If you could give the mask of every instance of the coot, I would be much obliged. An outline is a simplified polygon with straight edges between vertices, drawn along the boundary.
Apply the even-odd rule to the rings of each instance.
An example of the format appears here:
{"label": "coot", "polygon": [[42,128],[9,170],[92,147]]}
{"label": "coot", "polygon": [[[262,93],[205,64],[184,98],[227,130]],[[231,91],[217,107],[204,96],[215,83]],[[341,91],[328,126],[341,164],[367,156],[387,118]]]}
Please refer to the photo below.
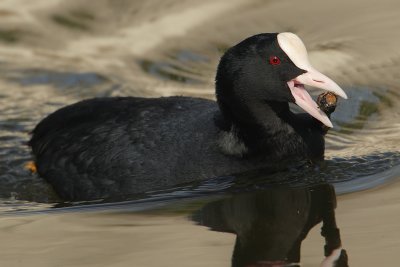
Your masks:
{"label": "coot", "polygon": [[[156,189],[259,168],[273,168],[289,162],[305,159],[316,161],[322,160],[324,155],[324,136],[328,127],[333,127],[330,119],[315,103],[305,89],[304,85],[314,86],[346,98],[345,92],[333,81],[313,68],[309,63],[306,49],[299,37],[292,33],[265,33],[252,36],[231,47],[221,58],[216,75],[216,101],[189,97],[138,98],[134,97],[98,98],[86,100],[61,108],[44,119],[33,130],[30,142],[38,174],[47,180],[64,200],[88,200],[130,195]],[[289,103],[295,103],[307,112],[303,114],[290,112]]]}

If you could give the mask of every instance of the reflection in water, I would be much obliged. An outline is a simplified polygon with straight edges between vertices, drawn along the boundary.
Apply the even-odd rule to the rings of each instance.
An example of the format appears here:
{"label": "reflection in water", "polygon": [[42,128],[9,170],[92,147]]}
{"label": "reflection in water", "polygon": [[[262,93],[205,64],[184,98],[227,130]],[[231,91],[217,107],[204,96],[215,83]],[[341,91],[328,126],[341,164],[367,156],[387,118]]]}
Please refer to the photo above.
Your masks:
{"label": "reflection in water", "polygon": [[[323,220],[327,254],[340,251],[340,238],[334,218],[335,197],[331,185],[305,186],[309,183],[334,183],[337,193],[361,190],[398,180],[400,172],[400,113],[399,76],[400,56],[398,47],[399,37],[393,34],[400,26],[398,11],[399,4],[392,0],[372,1],[261,1],[257,0],[203,1],[150,0],[146,1],[79,1],[15,0],[0,2],[0,156],[0,216],[9,211],[33,211],[58,213],[54,215],[40,213],[36,216],[9,215],[8,219],[1,218],[0,231],[2,241],[0,266],[35,266],[76,265],[83,260],[89,260],[93,266],[158,266],[162,265],[197,266],[223,266],[228,264],[209,264],[208,258],[229,257],[233,249],[233,265],[265,266],[269,263],[300,262],[300,245],[303,244],[302,263],[322,260],[322,245],[313,239],[314,231],[302,242],[311,228]],[[340,102],[333,116],[335,127],[327,136],[326,165],[322,170],[304,168],[268,177],[252,174],[216,179],[158,194],[150,191],[150,197],[128,204],[133,211],[162,206],[169,201],[206,195],[207,199],[218,192],[242,192],[232,197],[209,204],[192,216],[194,220],[216,231],[236,233],[235,249],[232,240],[235,235],[208,232],[201,227],[188,228],[176,221],[156,220],[152,216],[143,218],[96,213],[103,206],[89,205],[69,209],[82,212],[60,214],[66,209],[50,209],[53,205],[35,203],[60,201],[44,180],[25,171],[22,166],[32,158],[24,143],[29,139],[28,133],[41,118],[63,106],[87,98],[99,96],[151,96],[184,95],[213,97],[215,67],[223,51],[232,44],[255,32],[294,31],[306,41],[313,65],[333,77],[345,88],[351,100]],[[399,247],[399,183],[383,189],[341,196],[337,215],[354,266],[398,266],[396,260]],[[343,250],[337,266],[346,266],[347,256]],[[311,257],[306,248],[309,244],[318,251]],[[178,240],[198,241],[191,251],[189,244]],[[223,244],[221,235],[231,238]],[[182,265],[182,256],[191,260]],[[282,189],[289,184],[298,188]],[[111,204],[103,209],[117,208]],[[329,266],[329,258],[323,263]]]}
{"label": "reflection in water", "polygon": [[[215,67],[223,51],[239,40],[258,32],[294,31],[306,41],[312,63],[341,84],[349,95],[349,101],[342,101],[333,115],[334,128],[327,137],[326,166],[321,172],[309,169],[280,173],[268,178],[256,175],[207,181],[197,187],[193,185],[147,199],[133,207],[139,210],[153,207],[172,199],[224,192],[251,191],[272,187],[274,183],[302,186],[309,182],[334,182],[337,193],[362,190],[397,180],[400,174],[400,113],[399,76],[400,56],[398,47],[400,20],[398,15],[399,3],[393,0],[371,1],[287,1],[233,0],[195,1],[157,0],[81,1],[16,0],[0,2],[0,177],[0,216],[6,211],[48,211],[52,205],[35,202],[59,202],[52,189],[44,180],[25,171],[22,166],[32,158],[24,143],[29,139],[28,133],[41,118],[63,106],[87,98],[99,96],[151,96],[184,95],[213,97]],[[29,219],[25,216],[12,217],[13,222],[1,219],[0,232],[2,239],[0,266],[38,266],[77,265],[78,260],[94,260],[94,266],[111,266],[125,260],[125,266],[144,266],[133,263],[147,251],[165,265],[171,265],[162,255],[171,255],[170,246],[177,243],[187,248],[175,239],[156,239],[159,232],[170,233],[168,225],[147,229],[152,234],[138,240],[145,227],[129,227],[135,234],[129,235],[127,224],[141,225],[136,219],[105,215],[94,216],[80,212],[78,218],[69,213],[62,217],[44,215]],[[330,185],[322,185],[305,188],[264,190],[254,194],[241,194],[210,204],[193,216],[194,220],[215,230],[236,233],[237,241],[234,260],[238,262],[274,254],[277,262],[291,255],[290,261],[297,262],[301,242],[311,228],[323,220],[326,226],[324,233],[330,250],[340,245],[339,233],[334,223],[334,194]],[[350,249],[353,266],[397,266],[396,258],[399,248],[399,184],[381,190],[345,196],[340,201],[341,228],[346,237],[346,248]],[[139,253],[129,257],[120,253],[125,247],[132,251],[135,245]],[[199,238],[192,232],[182,239],[193,240]],[[221,266],[200,261],[194,265]],[[215,252],[210,242],[203,246]],[[302,254],[302,261],[307,260],[307,254]],[[337,266],[347,266],[343,261]],[[182,231],[181,224],[175,227]]]}
{"label": "reflection in water", "polygon": [[328,184],[320,184],[315,186],[299,188],[277,188],[260,191],[256,193],[238,194],[225,199],[216,201],[208,204],[194,214],[192,219],[202,225],[210,227],[214,231],[234,233],[237,235],[232,258],[232,266],[300,266],[300,252],[301,244],[311,229],[319,223],[323,223],[321,234],[325,239],[325,259],[320,266],[348,266],[346,250],[341,249],[341,241],[335,218],[336,198],[333,186]]}

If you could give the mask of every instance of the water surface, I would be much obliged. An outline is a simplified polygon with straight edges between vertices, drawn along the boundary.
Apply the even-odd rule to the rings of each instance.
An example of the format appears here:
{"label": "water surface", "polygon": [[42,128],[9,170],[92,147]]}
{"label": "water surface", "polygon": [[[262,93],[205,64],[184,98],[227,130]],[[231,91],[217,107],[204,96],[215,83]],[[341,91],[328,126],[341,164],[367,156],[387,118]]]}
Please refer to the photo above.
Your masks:
{"label": "water surface", "polygon": [[[324,258],[324,241],[335,247],[340,243],[346,249],[351,266],[395,266],[397,252],[400,248],[399,210],[400,143],[399,38],[394,34],[400,27],[398,2],[385,0],[376,5],[373,1],[339,1],[328,3],[313,1],[175,1],[98,1],[94,4],[77,1],[14,0],[0,2],[0,146],[0,231],[3,241],[0,247],[0,262],[2,266],[174,266],[229,266],[236,258],[240,267],[246,259],[262,257],[277,261],[286,258],[297,262],[300,245],[302,266],[318,266]],[[333,116],[334,128],[327,136],[326,167],[319,169],[304,167],[267,176],[261,171],[220,178],[132,197],[116,203],[63,203],[48,184],[39,177],[26,171],[23,165],[32,158],[25,144],[34,125],[47,114],[63,106],[86,98],[105,96],[153,96],[183,95],[213,98],[213,79],[218,59],[226,48],[255,33],[291,31],[301,36],[309,50],[310,59],[313,65],[339,83],[349,95],[349,101],[341,101]],[[318,233],[324,218],[333,230],[328,241]],[[333,217],[338,225],[331,224]]]}

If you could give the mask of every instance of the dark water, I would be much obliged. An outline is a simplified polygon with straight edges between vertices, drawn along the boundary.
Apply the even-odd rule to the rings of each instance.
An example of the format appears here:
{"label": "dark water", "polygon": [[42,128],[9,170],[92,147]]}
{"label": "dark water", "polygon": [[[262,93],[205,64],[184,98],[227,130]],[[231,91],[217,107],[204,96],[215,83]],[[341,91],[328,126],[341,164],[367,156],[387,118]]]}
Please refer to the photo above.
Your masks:
{"label": "dark water", "polygon": [[[335,220],[336,195],[377,188],[383,199],[400,194],[400,188],[387,193],[387,187],[396,188],[400,174],[400,99],[399,88],[400,38],[394,34],[400,25],[396,11],[400,7],[395,1],[383,1],[378,8],[372,1],[358,1],[321,4],[316,1],[265,1],[202,2],[188,1],[100,1],[91,4],[80,1],[38,1],[36,5],[20,0],[0,2],[0,149],[0,211],[11,223],[4,222],[0,232],[6,233],[6,227],[20,225],[19,220],[43,221],[43,227],[19,230],[27,235],[46,232],[46,226],[61,215],[65,222],[59,226],[64,230],[48,229],[64,237],[83,218],[82,229],[90,229],[91,220],[114,220],[113,224],[100,226],[111,234],[119,231],[118,224],[126,224],[127,216],[132,216],[130,231],[140,231],[140,223],[159,226],[142,249],[137,243],[129,250],[113,248],[125,257],[123,261],[97,262],[98,266],[150,266],[159,264],[148,254],[140,254],[141,249],[154,250],[154,255],[165,255],[171,253],[166,248],[174,242],[176,251],[186,246],[179,238],[197,239],[205,242],[200,245],[189,245],[190,251],[180,252],[182,265],[176,255],[163,261],[169,266],[228,266],[232,255],[232,266],[242,266],[259,261],[270,264],[300,261],[300,246],[310,230],[323,221],[323,238],[327,244],[326,255],[337,252],[342,240],[356,240],[348,255],[355,254],[355,262],[371,262],[356,255],[358,227],[349,225],[348,236],[340,235]],[[26,142],[34,125],[49,113],[63,106],[86,98],[104,96],[147,96],[186,95],[213,98],[213,82],[216,65],[221,54],[230,46],[245,37],[260,32],[276,32],[290,30],[300,35],[308,48],[311,61],[315,67],[334,79],[348,94],[349,100],[341,101],[333,116],[334,127],[327,136],[326,164],[321,170],[305,166],[268,176],[261,171],[211,179],[203,182],[131,197],[112,203],[104,200],[90,203],[63,203],[44,180],[26,170],[24,166],[31,158]],[[367,192],[343,195],[344,211],[351,209],[364,210],[375,196]],[[323,245],[311,244],[308,248],[320,247],[319,257],[311,253],[303,257],[313,267],[323,259]],[[230,237],[220,245],[202,225],[214,231],[228,233]],[[382,199],[382,205],[365,213],[372,217],[390,215]],[[15,266],[15,251],[7,246],[3,264]],[[47,261],[36,261],[17,266],[56,266],[54,259]],[[214,241],[224,248],[226,258],[213,257]],[[95,242],[96,237],[83,235],[87,238],[66,241],[72,248],[75,242]],[[210,256],[214,261],[192,255],[196,248]],[[392,238],[384,244],[393,249],[400,249],[400,244]],[[20,250],[32,248],[17,238],[13,241]],[[76,265],[72,256],[64,261],[73,266],[86,266],[82,260]],[[166,234],[170,228],[181,233],[177,239]],[[359,254],[375,251],[373,247],[360,247]],[[184,221],[173,223],[162,221],[177,217]],[[49,240],[38,247],[45,249],[53,243]],[[346,254],[343,250],[340,259],[345,267]],[[368,225],[367,229],[374,232],[376,225]],[[359,198],[364,199],[355,204],[350,201]],[[380,259],[390,261],[391,254]],[[397,202],[393,210],[400,210]],[[362,230],[363,221],[358,221]]]}

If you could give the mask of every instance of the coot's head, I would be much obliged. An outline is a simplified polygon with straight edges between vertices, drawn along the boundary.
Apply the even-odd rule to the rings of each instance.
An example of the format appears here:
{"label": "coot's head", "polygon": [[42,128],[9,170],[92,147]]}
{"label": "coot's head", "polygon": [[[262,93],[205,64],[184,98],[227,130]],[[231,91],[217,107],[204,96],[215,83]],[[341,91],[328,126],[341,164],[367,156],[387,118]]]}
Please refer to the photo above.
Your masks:
{"label": "coot's head", "polygon": [[287,112],[289,102],[295,103],[311,115],[327,126],[332,128],[332,123],[324,112],[320,110],[303,86],[308,85],[332,92],[347,99],[345,92],[333,81],[313,68],[310,64],[305,46],[296,34],[284,32],[286,33],[269,33],[259,34],[248,38],[229,49],[222,57],[218,67],[216,79],[216,96],[222,112],[233,121],[248,121],[255,120],[263,111],[262,105],[268,105],[276,112]]}

